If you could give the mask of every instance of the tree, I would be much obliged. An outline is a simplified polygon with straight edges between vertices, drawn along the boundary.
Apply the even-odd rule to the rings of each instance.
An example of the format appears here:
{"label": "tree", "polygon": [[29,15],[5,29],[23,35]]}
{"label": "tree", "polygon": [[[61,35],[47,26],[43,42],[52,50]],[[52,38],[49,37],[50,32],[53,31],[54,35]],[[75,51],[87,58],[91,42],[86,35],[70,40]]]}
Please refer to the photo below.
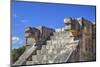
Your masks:
{"label": "tree", "polygon": [[12,59],[12,63],[15,63],[18,59],[23,53],[25,50],[25,46],[22,46],[22,47],[15,49],[17,48],[12,49],[11,54]]}

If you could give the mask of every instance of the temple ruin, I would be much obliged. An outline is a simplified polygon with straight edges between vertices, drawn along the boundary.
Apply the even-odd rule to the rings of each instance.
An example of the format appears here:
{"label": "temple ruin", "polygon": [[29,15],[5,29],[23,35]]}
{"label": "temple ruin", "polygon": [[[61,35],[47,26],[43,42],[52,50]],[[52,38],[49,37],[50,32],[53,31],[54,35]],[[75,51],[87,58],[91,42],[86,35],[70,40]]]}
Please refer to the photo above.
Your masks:
{"label": "temple ruin", "polygon": [[40,26],[35,28],[36,27],[27,27],[25,30],[26,46],[26,50],[13,65],[26,65],[43,64],[59,63],[76,62],[91,61],[95,61],[96,59],[96,25],[94,24],[90,21],[82,17],[80,18],[74,18],[68,17],[70,18],[65,18],[64,21],[65,26],[63,28],[55,29],[49,28],[44,26]]}

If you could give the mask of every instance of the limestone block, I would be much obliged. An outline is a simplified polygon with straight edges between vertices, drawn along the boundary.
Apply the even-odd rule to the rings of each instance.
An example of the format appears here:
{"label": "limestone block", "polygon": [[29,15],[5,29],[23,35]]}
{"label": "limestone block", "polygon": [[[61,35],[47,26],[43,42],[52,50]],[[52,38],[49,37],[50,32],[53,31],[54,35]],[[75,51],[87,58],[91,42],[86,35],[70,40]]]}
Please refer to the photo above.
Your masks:
{"label": "limestone block", "polygon": [[71,52],[70,50],[62,50],[56,57],[55,56],[54,63],[59,63],[66,62],[68,59]]}
{"label": "limestone block", "polygon": [[42,55],[36,55],[36,57],[32,56],[32,60],[34,64],[42,64],[43,63],[45,59],[43,58],[46,56]]}
{"label": "limestone block", "polygon": [[49,44],[46,48],[49,50],[54,48],[54,46],[50,45]]}
{"label": "limestone block", "polygon": [[72,38],[67,36],[65,37],[57,37],[51,36],[50,39],[53,40],[65,40],[69,38]]}
{"label": "limestone block", "polygon": [[40,38],[41,40],[44,39],[48,38],[52,33],[53,35],[54,30],[51,28],[46,27],[42,26],[38,27],[38,30],[39,28],[41,35],[40,33]]}
{"label": "limestone block", "polygon": [[47,42],[47,44],[51,44],[51,41],[49,40],[45,42]]}
{"label": "limestone block", "polygon": [[70,37],[69,35],[65,35],[61,34],[63,35],[58,35],[52,36],[55,38],[59,38]]}
{"label": "limestone block", "polygon": [[48,59],[47,55],[43,55],[42,60],[40,62],[41,64],[45,64],[48,63]]}
{"label": "limestone block", "polygon": [[42,45],[42,49],[46,49],[46,45]]}
{"label": "limestone block", "polygon": [[54,53],[50,54],[47,55],[48,59],[48,63],[55,63],[53,61],[56,55],[57,54],[52,54]]}
{"label": "limestone block", "polygon": [[52,34],[56,35],[67,34],[69,34],[69,32],[63,31],[59,32],[55,32]]}
{"label": "limestone block", "polygon": [[36,43],[36,42],[34,38],[27,38],[27,43],[28,45],[32,45],[32,44]]}
{"label": "limestone block", "polygon": [[[32,61],[26,61],[26,65],[33,65],[36,64]],[[37,63],[38,63],[38,62],[37,61]]]}
{"label": "limestone block", "polygon": [[39,64],[41,64],[43,60],[44,56],[42,55],[37,55],[37,60]]}
{"label": "limestone block", "polygon": [[37,50],[37,55],[41,55],[41,50]]}
{"label": "limestone block", "polygon": [[42,49],[41,52],[42,55],[44,55],[48,53],[48,49]]}
{"label": "limestone block", "polygon": [[32,57],[32,61],[37,61],[38,63],[37,56],[38,55],[33,55]]}
{"label": "limestone block", "polygon": [[36,61],[28,61],[27,60],[26,65],[30,65],[41,64],[40,62]]}

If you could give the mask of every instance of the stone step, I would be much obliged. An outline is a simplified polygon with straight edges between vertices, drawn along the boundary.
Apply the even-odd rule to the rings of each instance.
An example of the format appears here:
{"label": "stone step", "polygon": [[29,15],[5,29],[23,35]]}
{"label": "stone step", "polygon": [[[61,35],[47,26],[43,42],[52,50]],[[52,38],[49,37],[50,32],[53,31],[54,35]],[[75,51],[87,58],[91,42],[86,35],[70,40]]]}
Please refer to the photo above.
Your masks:
{"label": "stone step", "polygon": [[64,43],[54,44],[47,44],[46,49],[51,49],[56,48],[54,49],[58,48],[69,47],[70,45],[74,43],[74,42],[65,43],[64,41]]}
{"label": "stone step", "polygon": [[[54,40],[58,41],[56,40],[60,41],[58,40],[63,41],[69,41],[72,40],[70,41],[74,40],[74,37],[69,37],[71,38],[63,37],[61,40],[58,36],[58,38]],[[52,39],[51,38],[51,40],[52,40]]]}
{"label": "stone step", "polygon": [[42,49],[45,49],[47,45],[42,45]]}
{"label": "stone step", "polygon": [[[45,62],[46,60],[47,62],[47,56],[45,55],[36,55],[36,57],[32,56],[32,61],[34,62],[38,62],[36,63],[41,64]],[[35,59],[35,60],[34,61],[34,59]]]}
{"label": "stone step", "polygon": [[[48,63],[53,63],[53,61],[56,57],[57,56],[65,54],[66,51],[66,55],[63,55],[67,57],[70,53],[71,50],[69,49],[62,49],[64,50],[60,49],[62,50],[59,49],[57,50],[54,50],[52,53],[48,54],[47,53]],[[62,60],[66,59],[64,58],[60,59]],[[56,51],[56,53],[54,52]]]}
{"label": "stone step", "polygon": [[[38,55],[34,55],[32,56],[32,61],[27,62],[26,64],[28,65],[28,64],[46,64],[46,63],[54,63],[54,58],[56,62],[57,60],[59,60],[58,62],[55,63],[59,63],[59,62],[62,62],[64,59],[66,59],[67,57],[68,56],[72,49],[70,49],[66,47],[67,48],[63,47],[63,48],[57,48],[56,50],[54,47],[53,49],[45,50],[43,49],[41,51],[47,51],[47,53],[43,52],[44,54],[40,54],[40,55],[38,54]],[[61,55],[61,59],[59,61],[60,55]],[[63,54],[64,56],[62,56]],[[56,57],[57,55],[58,57]],[[65,54],[67,54],[65,55]],[[40,52],[40,51],[39,52]],[[66,56],[66,57],[65,56]]]}
{"label": "stone step", "polygon": [[56,63],[61,63],[66,62],[69,57],[71,54],[71,53],[73,50],[69,48],[70,49],[65,49],[61,51],[60,52],[55,58],[54,61]]}
{"label": "stone step", "polygon": [[52,35],[55,37],[70,37],[71,35],[66,34],[68,35],[61,34],[59,35]]}
{"label": "stone step", "polygon": [[[59,53],[61,50],[68,49],[67,47],[63,47],[63,48],[51,48],[51,47],[45,50],[45,49],[43,49],[41,50],[41,54],[40,55],[47,55],[47,54],[56,54]],[[39,55],[39,54],[38,55]]]}
{"label": "stone step", "polygon": [[47,49],[46,48],[47,45],[42,45],[42,46],[41,50],[37,50],[37,55],[44,55],[42,54],[46,53]]}
{"label": "stone step", "polygon": [[61,35],[63,36],[57,35],[59,36],[51,36],[50,39],[55,38],[57,39],[62,38],[68,39],[71,38],[75,38],[72,36],[68,36],[70,35],[65,36],[67,35]]}
{"label": "stone step", "polygon": [[37,55],[41,55],[41,50],[37,50]]}
{"label": "stone step", "polygon": [[59,53],[61,50],[68,49],[67,46],[57,47],[49,45],[51,46],[49,46],[47,45],[45,49],[41,49],[41,52],[38,53],[42,55],[47,54],[51,54],[49,53],[55,54]]}
{"label": "stone step", "polygon": [[46,49],[53,49],[62,48],[66,48],[66,47],[70,45],[66,43],[65,43],[61,44],[56,44],[50,45],[49,43],[46,47]]}
{"label": "stone step", "polygon": [[61,44],[66,43],[73,42],[73,38],[68,38],[70,39],[62,40],[49,40],[48,39],[47,44],[53,44],[51,45],[57,44]]}
{"label": "stone step", "polygon": [[66,51],[59,54],[59,55],[55,57],[54,62],[57,63],[62,63],[68,61],[65,59],[69,58],[70,52],[72,51]]}
{"label": "stone step", "polygon": [[[66,53],[64,53],[65,48],[64,50],[59,50],[57,54],[51,53],[50,54],[45,54],[45,55],[35,55],[35,56],[34,55],[32,56],[32,61],[28,61],[26,62],[26,65],[33,65],[33,64],[46,64],[46,63],[54,63],[54,58],[56,61],[60,62],[67,58],[66,57],[69,55],[69,51],[66,51]],[[62,57],[63,54],[64,56]],[[58,57],[56,57],[57,55]],[[59,52],[59,51],[61,51]],[[58,58],[60,58],[58,59]],[[61,59],[59,60],[59,59]],[[54,51],[53,52],[54,52]],[[66,54],[66,55],[65,54]],[[61,55],[61,56],[60,55]],[[66,56],[66,57],[65,56]],[[56,63],[57,63],[57,62]]]}
{"label": "stone step", "polygon": [[[48,62],[48,58],[47,55],[37,55],[36,59],[38,59],[35,61],[39,63],[37,64],[44,64]],[[34,59],[34,56],[32,56],[32,59]]]}
{"label": "stone step", "polygon": [[41,55],[49,54],[48,53],[48,49],[44,48],[46,49],[41,49]]}
{"label": "stone step", "polygon": [[[51,61],[53,60],[56,55],[54,54],[49,54],[45,55],[37,55],[37,61],[33,61],[33,65],[34,64],[36,64],[34,62],[37,62],[37,64],[41,64],[52,63]],[[34,57],[33,58],[34,60]]]}
{"label": "stone step", "polygon": [[52,40],[64,40],[72,38],[74,39],[74,37],[69,37],[71,36],[67,37],[67,36],[64,37],[52,36],[49,38]]}
{"label": "stone step", "polygon": [[56,44],[57,43],[53,44],[47,44],[46,49],[52,49],[55,48],[53,49],[61,48],[65,48],[63,47],[67,48],[71,46],[72,45],[74,45],[78,43],[77,41],[71,41],[69,42],[58,43]]}
{"label": "stone step", "polygon": [[37,57],[37,55],[32,55],[32,61],[34,61],[38,62]]}
{"label": "stone step", "polygon": [[72,36],[71,32],[70,34],[65,34],[61,33],[63,34],[55,34],[52,36]]}
{"label": "stone step", "polygon": [[[52,49],[52,51],[51,54],[59,54],[61,51],[64,50],[65,48],[56,48],[56,49]],[[49,51],[48,53],[50,53]],[[66,49],[68,49],[66,48]]]}
{"label": "stone step", "polygon": [[39,62],[37,61],[28,61],[27,60],[26,65],[32,65],[39,64]]}
{"label": "stone step", "polygon": [[52,33],[55,35],[64,34],[70,34],[72,32],[63,31],[61,32],[56,32]]}
{"label": "stone step", "polygon": [[55,57],[57,54],[55,54],[51,53],[53,54],[49,54],[45,55],[47,56],[47,63],[55,63],[53,61]]}
{"label": "stone step", "polygon": [[62,35],[66,36],[67,34],[67,36],[71,34],[65,33],[63,33],[59,34],[55,33],[54,36],[64,36]]}

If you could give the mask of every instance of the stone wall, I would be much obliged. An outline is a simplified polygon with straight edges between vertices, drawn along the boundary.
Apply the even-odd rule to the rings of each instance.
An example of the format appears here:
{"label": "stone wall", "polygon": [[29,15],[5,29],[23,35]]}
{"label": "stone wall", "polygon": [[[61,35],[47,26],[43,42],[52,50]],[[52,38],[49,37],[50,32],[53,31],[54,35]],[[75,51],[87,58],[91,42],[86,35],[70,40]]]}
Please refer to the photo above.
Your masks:
{"label": "stone wall", "polygon": [[44,40],[49,38],[51,36],[49,35],[53,35],[53,31],[54,32],[56,31],[54,29],[43,26],[36,27],[38,28],[36,29],[40,30],[40,40]]}
{"label": "stone wall", "polygon": [[96,59],[95,60],[96,56],[96,24],[93,24],[93,29],[92,36],[93,42],[92,40],[93,46],[93,52],[94,56],[93,57],[95,61]]}
{"label": "stone wall", "polygon": [[92,36],[93,32],[93,23],[83,18],[82,21],[83,19],[82,24],[83,24],[82,35],[82,45],[80,45],[80,61],[85,61],[83,60],[88,61],[90,61],[94,59],[93,56],[94,58],[95,54],[93,54],[94,47],[92,46],[97,44],[93,44],[93,34]]}
{"label": "stone wall", "polygon": [[[78,19],[72,18],[67,18],[63,21],[65,22],[65,27],[60,29],[56,29],[55,31],[53,29],[42,26],[35,28],[30,28],[30,30],[31,31],[26,31],[27,34],[28,32],[30,36],[28,37],[26,37],[26,44],[29,44],[27,45],[41,41],[44,41],[48,39],[53,33],[54,32],[56,31],[57,32],[61,32],[63,29],[63,31],[67,31],[69,30],[75,38],[73,39],[77,39],[80,40],[79,44],[80,45],[76,47],[78,48],[74,51],[73,52],[68,61],[69,62],[83,61],[96,60],[96,35],[95,37],[96,33],[95,29],[96,29],[95,25],[91,22],[87,20],[82,17],[83,18],[76,18]],[[67,28],[66,26],[70,26],[70,29],[69,27]],[[32,46],[26,46],[29,48]],[[29,32],[30,32],[32,33],[30,34]]]}
{"label": "stone wall", "polygon": [[31,46],[39,40],[40,31],[38,29],[30,27],[28,27],[25,29],[25,33],[26,43],[26,49],[30,49],[28,48],[33,47]]}
{"label": "stone wall", "polygon": [[68,30],[72,32],[73,36],[76,36],[80,34],[81,33],[79,33],[81,29],[81,25],[77,19],[73,18],[66,18],[64,19],[65,27],[66,29],[64,30]]}
{"label": "stone wall", "polygon": [[[56,63],[68,62],[72,62],[95,61],[96,59],[96,25],[89,21],[83,18],[76,18],[78,19],[72,18],[66,18],[65,20],[64,18],[65,26],[65,27],[54,30],[53,29],[42,26],[36,28],[30,27],[29,27],[25,29],[26,45],[26,49],[28,49],[19,59],[17,62],[17,64],[24,64],[21,62],[25,62],[26,65],[39,64]],[[23,59],[24,57],[24,61]]]}
{"label": "stone wall", "polygon": [[[95,37],[93,40],[93,36],[96,36],[94,35],[96,34],[93,35],[94,32],[95,34],[95,29],[94,28],[92,22],[89,21],[83,18],[77,18],[79,19],[75,19],[72,21],[76,20],[79,24],[80,25],[76,25],[75,26],[73,29],[74,23],[75,22],[70,23],[72,24],[72,29],[70,30],[76,30],[77,31],[78,28],[78,32],[81,34],[76,36],[77,38],[78,36],[79,41],[80,39],[79,46],[77,48],[70,57],[68,62],[72,62],[83,61],[89,61],[96,60],[95,54],[96,56],[95,52],[96,54],[95,49],[96,49],[95,44],[96,46],[95,41]],[[77,28],[76,26],[77,26],[79,27]]]}
{"label": "stone wall", "polygon": [[27,27],[25,30],[26,44],[26,49],[29,49],[33,44],[38,42],[39,44],[40,41],[44,41],[48,39],[50,36],[51,35],[53,34],[54,30],[53,29],[42,26],[36,28],[32,27]]}

